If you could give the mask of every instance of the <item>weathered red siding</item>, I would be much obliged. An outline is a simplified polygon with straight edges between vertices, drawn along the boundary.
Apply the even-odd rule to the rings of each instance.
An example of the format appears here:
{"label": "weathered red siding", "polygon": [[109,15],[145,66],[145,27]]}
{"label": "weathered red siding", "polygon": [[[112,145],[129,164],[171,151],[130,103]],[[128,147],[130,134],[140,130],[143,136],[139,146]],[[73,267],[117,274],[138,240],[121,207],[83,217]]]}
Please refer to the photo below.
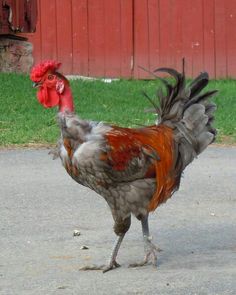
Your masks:
{"label": "weathered red siding", "polygon": [[148,76],[139,66],[152,70],[160,66],[170,66],[180,69],[182,56],[186,58],[186,71],[188,76],[193,76],[204,70],[208,71],[211,77],[236,77],[236,0],[230,0],[111,0],[38,0],[39,19],[36,34],[28,35],[33,43],[35,62],[47,59],[57,59],[63,63],[63,72],[70,74],[76,74],[89,76],[112,77],[126,77],[147,78]]}
{"label": "weathered red siding", "polygon": [[16,32],[31,32],[35,31],[36,22],[37,18],[37,0],[0,0],[0,34],[13,34]]}

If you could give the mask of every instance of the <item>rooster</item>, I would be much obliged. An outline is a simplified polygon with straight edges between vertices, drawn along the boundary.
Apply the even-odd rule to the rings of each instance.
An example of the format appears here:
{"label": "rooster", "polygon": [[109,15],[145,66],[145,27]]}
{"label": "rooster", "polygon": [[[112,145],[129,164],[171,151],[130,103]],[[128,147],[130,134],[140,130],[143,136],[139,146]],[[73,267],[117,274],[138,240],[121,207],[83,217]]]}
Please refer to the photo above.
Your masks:
{"label": "rooster", "polygon": [[145,256],[143,261],[131,266],[140,266],[150,263],[157,266],[157,254],[158,248],[152,243],[149,231],[148,219],[149,213],[168,200],[179,187],[182,173],[186,166],[210,144],[214,141],[217,132],[212,125],[214,119],[213,114],[216,108],[215,104],[208,100],[218,91],[212,90],[202,93],[209,80],[207,72],[203,72],[187,86],[184,71],[180,73],[173,69],[167,68],[160,68],[153,72],[156,77],[156,72],[166,72],[175,78],[174,86],[166,79],[161,78],[166,88],[166,92],[158,91],[159,107],[154,103],[155,111],[158,115],[158,120],[154,125],[140,128],[124,128],[99,122],[82,120],[75,114],[72,93],[69,82],[58,70],[61,64],[54,61],[45,61],[33,67],[30,77],[38,91],[37,96],[39,101],[45,108],[58,107],[58,121],[61,131],[61,137],[58,144],[58,154],[67,172],[76,182],[93,190],[104,198],[110,208],[114,221],[114,231],[117,236],[108,264],[104,266],[87,266],[82,269],[101,269],[105,272],[120,266],[116,260],[119,249],[123,239],[131,224],[131,214],[141,221],[144,244]]}

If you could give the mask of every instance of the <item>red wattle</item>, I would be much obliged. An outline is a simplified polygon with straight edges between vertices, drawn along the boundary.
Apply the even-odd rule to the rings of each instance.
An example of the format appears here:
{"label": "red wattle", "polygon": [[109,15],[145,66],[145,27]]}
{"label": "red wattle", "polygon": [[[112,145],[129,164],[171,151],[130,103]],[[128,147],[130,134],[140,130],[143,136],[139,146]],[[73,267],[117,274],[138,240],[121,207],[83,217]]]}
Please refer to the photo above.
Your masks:
{"label": "red wattle", "polygon": [[44,107],[49,108],[57,106],[59,103],[59,99],[60,99],[58,94],[55,89],[46,87],[47,86],[42,86],[39,90],[37,94],[37,97],[39,101]]}

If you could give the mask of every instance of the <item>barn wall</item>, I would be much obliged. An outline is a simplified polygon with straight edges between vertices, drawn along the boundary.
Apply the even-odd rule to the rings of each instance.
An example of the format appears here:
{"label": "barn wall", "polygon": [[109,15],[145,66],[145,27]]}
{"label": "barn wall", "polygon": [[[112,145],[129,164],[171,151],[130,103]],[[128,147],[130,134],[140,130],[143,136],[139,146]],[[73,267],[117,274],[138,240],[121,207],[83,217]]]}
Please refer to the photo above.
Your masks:
{"label": "barn wall", "polygon": [[18,32],[34,32],[37,19],[37,0],[0,0],[0,34],[14,34]]}
{"label": "barn wall", "polygon": [[188,76],[193,76],[204,70],[208,71],[213,78],[236,77],[236,0],[230,0],[125,0],[39,0],[38,12],[39,16],[36,33],[27,35],[34,46],[34,57],[36,62],[47,59],[55,59],[62,62],[64,73],[104,77],[123,77],[148,78],[148,74],[139,68],[139,65],[151,70],[161,66],[168,66],[180,69],[182,56],[186,58],[186,71]]}

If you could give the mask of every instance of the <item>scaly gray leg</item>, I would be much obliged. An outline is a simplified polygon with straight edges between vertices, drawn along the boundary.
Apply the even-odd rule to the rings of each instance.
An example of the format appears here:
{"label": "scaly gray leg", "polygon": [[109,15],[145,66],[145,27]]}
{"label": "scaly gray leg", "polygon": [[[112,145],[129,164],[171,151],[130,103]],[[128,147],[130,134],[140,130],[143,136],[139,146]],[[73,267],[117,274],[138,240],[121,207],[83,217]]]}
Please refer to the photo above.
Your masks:
{"label": "scaly gray leg", "polygon": [[120,267],[120,265],[116,262],[116,258],[121,244],[124,237],[127,231],[129,230],[131,222],[131,216],[128,216],[125,220],[119,219],[121,218],[116,218],[115,213],[116,212],[112,212],[114,220],[115,220],[114,228],[114,232],[116,233],[118,237],[117,241],[116,241],[112,251],[108,266],[104,268],[103,273],[104,273],[115,268]]}
{"label": "scaly gray leg", "polygon": [[108,271],[113,269],[114,268],[120,267],[120,265],[116,262],[116,258],[121,244],[125,235],[125,233],[124,233],[119,236],[118,237],[114,245],[108,265],[103,269],[103,273],[107,272]]}
{"label": "scaly gray leg", "polygon": [[143,234],[144,246],[145,256],[143,261],[139,263],[130,264],[129,267],[134,267],[143,266],[147,264],[148,264],[149,260],[156,268],[157,264],[157,252],[162,251],[151,242],[152,238],[150,235],[149,230],[148,219],[148,215],[141,219],[142,229]]}
{"label": "scaly gray leg", "polygon": [[121,244],[125,235],[129,228],[131,223],[131,216],[130,216],[124,220],[119,219],[115,219],[114,230],[118,237],[114,245],[109,261],[107,266],[103,265],[98,266],[96,265],[86,266],[79,269],[81,270],[103,270],[103,274],[104,273],[115,268],[120,267],[120,265],[116,262],[116,258]]}

